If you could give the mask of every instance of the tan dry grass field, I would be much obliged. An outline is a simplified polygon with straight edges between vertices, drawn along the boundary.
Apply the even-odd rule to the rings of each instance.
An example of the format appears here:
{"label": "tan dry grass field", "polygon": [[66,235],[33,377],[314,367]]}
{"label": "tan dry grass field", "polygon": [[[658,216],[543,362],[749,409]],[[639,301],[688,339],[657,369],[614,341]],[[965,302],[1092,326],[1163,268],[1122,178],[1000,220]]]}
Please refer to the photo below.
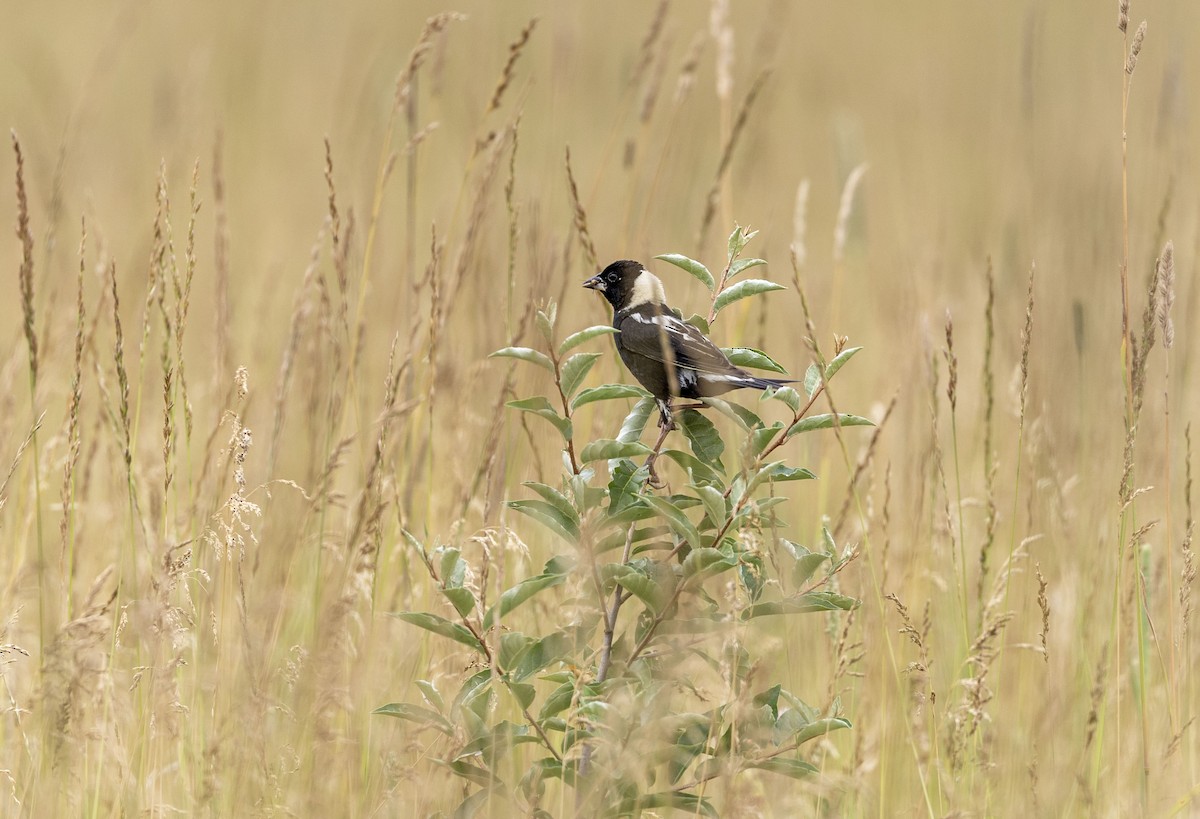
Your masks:
{"label": "tan dry grass field", "polygon": [[[439,764],[457,740],[371,711],[389,702],[421,702],[420,679],[451,695],[475,670],[469,651],[387,615],[400,609],[451,613],[403,531],[427,546],[455,545],[492,598],[564,548],[504,501],[530,496],[522,481],[559,482],[560,439],[503,403],[550,390],[543,370],[486,356],[509,343],[537,346],[532,307],[556,300],[560,335],[610,320],[605,305],[579,286],[598,262],[678,252],[720,268],[734,222],[760,230],[748,252],[769,262],[755,272],[788,288],[732,307],[712,333],[721,344],[764,348],[799,378],[812,361],[791,256],[825,350],[836,333],[863,349],[837,379],[836,408],[870,416],[878,427],[808,434],[779,451],[820,478],[789,486],[785,537],[817,549],[823,525],[860,556],[839,575],[841,592],[863,600],[853,614],[768,619],[739,632],[760,659],[752,674],[854,724],[803,747],[818,772],[797,780],[758,770],[712,783],[705,794],[722,816],[1200,816],[1200,717],[1191,454],[1200,388],[1195,362],[1200,236],[1200,5],[1182,0],[1133,0],[1124,34],[1115,3],[730,3],[225,3],[3,3],[0,117],[15,136],[1,157],[0,250],[10,293],[0,308],[0,814],[6,816],[421,816],[452,811],[471,790]],[[615,437],[630,402],[593,403],[573,419],[581,440]],[[566,613],[562,589],[538,597],[510,619],[530,633],[550,631]],[[704,288],[680,269],[651,263],[685,314],[706,309]],[[606,339],[586,385],[629,380]],[[573,816],[570,789],[551,781],[541,809]],[[515,781],[533,753],[521,744],[504,765]],[[515,803],[494,799],[478,815],[521,815]],[[1127,57],[1141,19],[1149,22],[1133,72]],[[567,184],[567,148],[581,213]]]}

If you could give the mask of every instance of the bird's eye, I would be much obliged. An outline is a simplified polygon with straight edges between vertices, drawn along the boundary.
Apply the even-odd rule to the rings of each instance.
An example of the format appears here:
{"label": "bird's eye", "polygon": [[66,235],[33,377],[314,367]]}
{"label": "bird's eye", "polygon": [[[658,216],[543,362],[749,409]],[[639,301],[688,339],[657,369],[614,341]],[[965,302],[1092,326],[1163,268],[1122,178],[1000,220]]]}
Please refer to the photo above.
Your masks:
{"label": "bird's eye", "polygon": [[617,280],[617,275],[614,273],[610,273],[606,276],[606,280],[610,283],[615,283]]}

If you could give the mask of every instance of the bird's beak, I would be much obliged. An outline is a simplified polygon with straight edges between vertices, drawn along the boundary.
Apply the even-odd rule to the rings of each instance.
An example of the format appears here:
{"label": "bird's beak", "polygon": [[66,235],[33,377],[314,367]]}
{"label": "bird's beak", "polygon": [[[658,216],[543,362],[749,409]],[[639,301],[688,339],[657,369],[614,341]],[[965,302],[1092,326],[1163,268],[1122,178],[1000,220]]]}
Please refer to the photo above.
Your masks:
{"label": "bird's beak", "polygon": [[583,282],[583,287],[590,289],[596,290],[601,292],[605,292],[606,288],[603,280],[599,274]]}

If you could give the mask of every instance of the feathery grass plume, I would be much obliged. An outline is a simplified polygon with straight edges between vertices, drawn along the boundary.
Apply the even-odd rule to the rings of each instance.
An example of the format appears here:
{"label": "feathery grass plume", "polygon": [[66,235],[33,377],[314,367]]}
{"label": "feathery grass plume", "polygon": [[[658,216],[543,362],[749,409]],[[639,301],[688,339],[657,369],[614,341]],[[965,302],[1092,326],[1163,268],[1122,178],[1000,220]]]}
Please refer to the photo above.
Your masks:
{"label": "feathery grass plume", "polygon": [[[721,188],[724,181],[741,134],[746,124],[753,105],[770,74],[770,70],[763,70],[755,78],[742,103],[724,146],[713,182],[706,197],[705,211],[696,238],[697,245],[702,246],[712,221],[716,214],[716,208],[721,196]],[[714,3],[728,2],[726,0],[714,0]],[[729,37],[733,38],[731,29]]]}
{"label": "feathery grass plume", "polygon": [[793,236],[790,249],[796,268],[804,268],[807,258],[806,236],[807,232],[807,212],[810,184],[809,179],[804,177],[798,185],[795,201],[793,220]]}
{"label": "feathery grass plume", "polygon": [[1129,0],[1118,0],[1118,28],[1122,33],[1126,33],[1127,31],[1129,17],[1128,17],[1130,2]]}
{"label": "feathery grass plume", "polygon": [[670,0],[659,0],[649,26],[636,52],[637,60],[630,75],[629,86],[633,87],[640,83],[659,49],[657,47],[665,26]]}
{"label": "feathery grass plume", "polygon": [[1147,302],[1143,314],[1142,334],[1139,341],[1132,349],[1131,379],[1133,399],[1133,414],[1130,420],[1130,427],[1136,427],[1144,401],[1144,395],[1149,358],[1156,341],[1158,311],[1159,277],[1161,273],[1161,263],[1156,263],[1151,272],[1147,289]]}
{"label": "feathery grass plume", "polygon": [[6,491],[10,482],[26,451],[36,439],[36,435],[42,424],[45,415],[44,411],[35,421],[25,438],[19,446],[4,480],[0,484],[0,510],[2,510],[7,500]]}
{"label": "feathery grass plume", "polygon": [[719,100],[728,102],[732,92],[733,79],[734,45],[733,28],[729,21],[730,11],[730,0],[712,0],[709,23],[711,36],[716,45],[717,51],[715,70],[716,94]]}
{"label": "feathery grass plume", "polygon": [[676,106],[686,98],[694,87],[700,60],[707,39],[702,32],[698,32],[694,37],[682,62],[679,76],[677,80],[673,102]]}
{"label": "feathery grass plume", "polygon": [[97,576],[83,602],[79,616],[70,619],[59,628],[44,660],[44,667],[41,708],[51,717],[50,756],[60,765],[72,750],[86,745],[88,733],[96,728],[94,715],[104,696],[104,689],[111,685],[111,658],[107,643],[112,631],[112,610],[117,594],[114,565],[109,565]]}
{"label": "feathery grass plume", "polygon": [[[639,121],[644,125],[651,121],[662,89],[670,52],[671,38],[667,37],[661,45],[661,50],[654,52],[658,55],[653,64],[653,71],[647,77],[642,90],[639,117]],[[632,140],[628,148],[632,152]]]}
{"label": "feathery grass plume", "polygon": [[504,189],[506,212],[508,216],[508,235],[505,300],[505,320],[506,334],[512,336],[513,304],[516,279],[516,263],[519,233],[519,206],[515,200],[515,169],[519,140],[520,115],[514,123],[512,145],[509,160],[508,175]]}
{"label": "feathery grass plume", "polygon": [[[445,291],[444,303],[453,304],[478,247],[480,234],[490,211],[488,207],[488,197],[495,179],[506,142],[513,132],[511,124],[490,141],[485,164],[478,180],[465,231],[459,243],[459,250],[455,263],[453,274]],[[431,270],[427,268],[425,276],[431,275]]]}
{"label": "feathery grass plume", "polygon": [[947,308],[945,325],[946,347],[944,354],[948,367],[947,395],[952,413],[956,412],[957,400],[958,362],[953,345],[953,323],[951,311]]}
{"label": "feathery grass plume", "polygon": [[881,528],[883,536],[881,551],[881,571],[879,588],[884,591],[888,588],[889,578],[889,557],[891,549],[891,502],[892,498],[891,475],[891,463],[889,459],[884,474],[884,497],[881,518]]}
{"label": "feathery grass plume", "polygon": [[1143,43],[1147,28],[1147,21],[1143,20],[1139,25],[1135,33],[1125,64],[1125,73],[1130,76],[1134,73]]}
{"label": "feathery grass plume", "polygon": [[1168,350],[1173,346],[1174,338],[1174,325],[1170,314],[1175,298],[1175,279],[1173,242],[1168,241],[1164,247],[1158,263],[1158,275],[1157,316],[1161,330],[1164,348]]}
{"label": "feathery grass plume", "polygon": [[840,542],[844,533],[843,528],[848,521],[855,494],[855,489],[862,477],[870,467],[873,462],[881,435],[897,404],[899,396],[898,391],[892,397],[872,431],[867,444],[856,462],[852,476],[847,486],[847,491],[835,520],[833,528],[834,540]]}
{"label": "feathery grass plume", "polygon": [[1039,635],[1044,661],[1048,664],[1049,659],[1048,644],[1048,636],[1050,628],[1050,608],[1047,593],[1048,584],[1041,570],[1040,561],[1035,561],[1035,572],[1038,585],[1037,601],[1042,614],[1042,625]]}
{"label": "feathery grass plume", "polygon": [[978,607],[982,609],[989,566],[989,558],[998,526],[998,506],[996,500],[995,483],[996,471],[993,441],[995,394],[995,384],[993,359],[994,343],[995,283],[992,259],[989,255],[986,269],[987,297],[984,314],[984,348],[983,371],[984,404],[983,419],[983,461],[986,502],[985,537],[980,549],[979,568],[976,593]]}
{"label": "feathery grass plume", "polygon": [[1020,410],[1019,421],[1023,426],[1027,405],[1029,375],[1029,355],[1032,337],[1034,305],[1034,288],[1036,265],[1031,263],[1030,272],[1028,280],[1025,319],[1021,336],[1021,347],[1020,370],[1021,375],[1020,398]]}
{"label": "feathery grass plume", "polygon": [[[1189,633],[1192,611],[1192,588],[1197,576],[1197,570],[1194,552],[1192,547],[1195,524],[1192,505],[1192,464],[1191,423],[1185,428],[1185,485],[1184,489],[1186,516],[1184,538],[1182,546],[1183,565],[1179,595],[1181,611],[1181,632],[1184,647],[1190,647],[1190,642],[1186,639]],[[1190,668],[1190,661],[1185,654],[1185,667]]]}
{"label": "feathery grass plume", "polygon": [[[267,477],[274,477],[294,364],[305,325],[312,311],[309,294],[319,264],[321,248],[324,244],[326,229],[330,228],[333,234],[331,217],[324,221],[310,252],[309,262],[303,274],[301,282],[294,297],[287,339],[282,356],[276,389],[271,438],[268,452]],[[333,244],[336,252],[337,244],[336,238]]]}
{"label": "feathery grass plume", "polygon": [[409,60],[399,74],[395,85],[394,106],[393,110],[398,111],[406,105],[412,90],[412,84],[418,70],[424,62],[437,39],[452,22],[465,20],[467,16],[454,12],[442,12],[428,18],[420,35],[409,56]]}
{"label": "feathery grass plume", "polygon": [[24,157],[19,139],[15,131],[10,132],[16,163],[17,224],[16,234],[21,244],[21,261],[19,269],[19,286],[23,321],[23,328],[29,351],[29,365],[31,390],[36,391],[39,364],[38,355],[38,341],[35,328],[33,273],[33,250],[34,244],[30,226],[30,218],[24,171]]}
{"label": "feathery grass plume", "polygon": [[218,130],[214,141],[212,177],[215,229],[214,234],[214,256],[216,300],[215,377],[219,379],[221,373],[232,371],[230,342],[231,306],[229,295],[230,265],[229,251],[230,239],[227,210],[223,155],[223,132]]}
{"label": "feathery grass plume", "polygon": [[86,313],[84,293],[85,254],[87,235],[86,219],[81,219],[81,235],[79,249],[79,270],[77,280],[76,325],[72,379],[67,405],[67,455],[64,464],[61,498],[63,515],[60,524],[60,536],[61,544],[60,563],[67,594],[68,617],[72,599],[70,592],[74,571],[74,476],[80,453],[81,445],[79,429],[79,417],[82,398],[82,363],[85,339]]}
{"label": "feathery grass plume", "polygon": [[505,92],[510,85],[514,72],[515,65],[530,38],[539,18],[534,15],[520,33],[516,40],[509,45],[509,54],[499,80],[485,111],[485,116],[499,107]]}
{"label": "feathery grass plume", "polygon": [[854,168],[849,174],[843,187],[834,231],[833,250],[833,259],[835,264],[840,264],[843,260],[847,241],[849,220],[852,213],[854,200],[858,188],[868,168],[868,163],[864,162]]}
{"label": "feathery grass plume", "polygon": [[199,159],[194,162],[189,195],[189,218],[187,239],[185,251],[185,269],[181,288],[176,275],[175,336],[175,353],[181,402],[183,406],[185,433],[190,447],[194,423],[192,406],[188,394],[183,346],[183,341],[189,313],[192,284],[196,267],[195,234],[197,219],[201,206],[198,198],[199,180]]}
{"label": "feathery grass plume", "polygon": [[115,260],[109,260],[109,276],[112,300],[112,310],[115,334],[113,352],[118,381],[118,403],[122,452],[131,491],[133,486],[130,409],[129,404],[129,384],[124,355],[124,338],[120,316],[120,304],[118,292]]}
{"label": "feathery grass plume", "polygon": [[565,156],[565,164],[568,184],[568,188],[574,215],[574,225],[584,253],[586,262],[590,270],[598,269],[598,257],[588,229],[587,218],[583,205],[579,197],[577,186],[572,172],[570,147],[567,146]]}

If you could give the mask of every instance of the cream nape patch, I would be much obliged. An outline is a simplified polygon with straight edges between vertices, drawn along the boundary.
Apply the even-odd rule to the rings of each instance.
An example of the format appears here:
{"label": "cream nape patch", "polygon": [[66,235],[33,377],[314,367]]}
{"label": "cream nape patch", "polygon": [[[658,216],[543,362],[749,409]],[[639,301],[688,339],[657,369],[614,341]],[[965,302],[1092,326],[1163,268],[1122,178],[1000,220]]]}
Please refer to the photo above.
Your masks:
{"label": "cream nape patch", "polygon": [[628,306],[635,306],[646,303],[652,303],[665,304],[666,300],[664,287],[660,279],[649,271],[643,268],[635,281]]}

